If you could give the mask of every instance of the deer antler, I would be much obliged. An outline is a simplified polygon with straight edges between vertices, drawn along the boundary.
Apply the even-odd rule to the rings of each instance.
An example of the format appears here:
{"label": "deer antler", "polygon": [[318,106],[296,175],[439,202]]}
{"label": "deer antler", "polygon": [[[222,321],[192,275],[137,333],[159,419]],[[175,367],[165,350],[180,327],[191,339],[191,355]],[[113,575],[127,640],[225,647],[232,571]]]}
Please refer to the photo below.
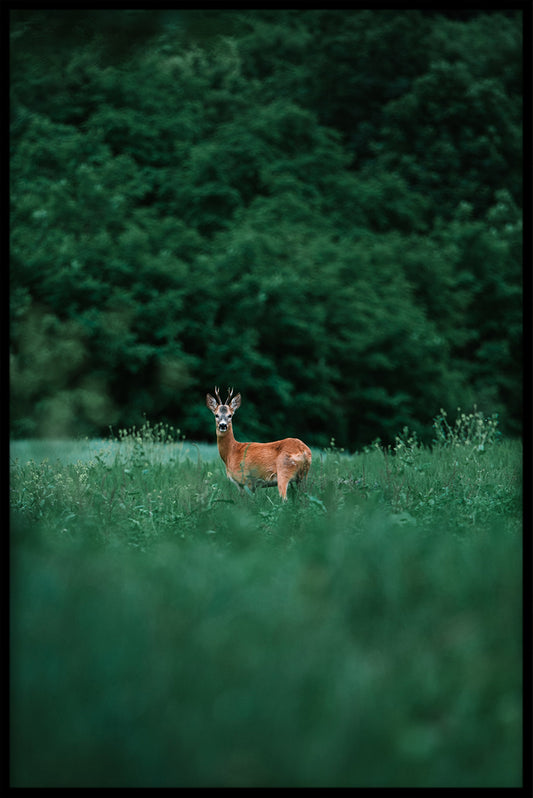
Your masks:
{"label": "deer antler", "polygon": [[228,388],[228,396],[225,404],[228,405],[233,395],[233,388]]}
{"label": "deer antler", "polygon": [[214,393],[215,391],[215,397],[219,405],[223,404],[222,403],[219,393],[219,388],[215,386]]}

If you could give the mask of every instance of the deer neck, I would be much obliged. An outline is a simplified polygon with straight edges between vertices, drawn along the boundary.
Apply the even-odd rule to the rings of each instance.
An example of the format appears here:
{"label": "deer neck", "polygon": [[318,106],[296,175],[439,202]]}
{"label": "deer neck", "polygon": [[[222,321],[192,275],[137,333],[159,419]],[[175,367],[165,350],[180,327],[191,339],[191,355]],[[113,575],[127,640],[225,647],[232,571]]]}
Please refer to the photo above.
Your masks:
{"label": "deer neck", "polygon": [[229,426],[228,430],[223,433],[217,432],[217,442],[219,453],[224,463],[227,463],[228,458],[232,449],[236,443],[233,433],[232,426]]}

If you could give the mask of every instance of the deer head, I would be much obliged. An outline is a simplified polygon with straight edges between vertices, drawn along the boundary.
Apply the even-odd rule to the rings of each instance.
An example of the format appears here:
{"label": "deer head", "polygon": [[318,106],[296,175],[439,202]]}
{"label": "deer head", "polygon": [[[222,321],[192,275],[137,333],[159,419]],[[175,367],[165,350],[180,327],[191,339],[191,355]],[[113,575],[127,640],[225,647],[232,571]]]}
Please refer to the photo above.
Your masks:
{"label": "deer head", "polygon": [[206,405],[212,411],[215,416],[217,434],[226,434],[231,424],[233,415],[241,403],[241,394],[233,395],[233,388],[228,389],[228,396],[225,403],[221,401],[218,387],[214,388],[215,397],[208,393],[206,396]]}

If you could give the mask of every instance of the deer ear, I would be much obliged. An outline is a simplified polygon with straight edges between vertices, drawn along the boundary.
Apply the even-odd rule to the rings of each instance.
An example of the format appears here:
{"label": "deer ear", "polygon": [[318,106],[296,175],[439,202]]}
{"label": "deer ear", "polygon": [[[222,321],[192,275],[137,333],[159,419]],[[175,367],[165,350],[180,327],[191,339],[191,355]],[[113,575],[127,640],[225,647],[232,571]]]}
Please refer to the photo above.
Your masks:
{"label": "deer ear", "polygon": [[215,414],[216,410],[218,403],[213,396],[208,393],[206,396],[206,404],[209,409]]}
{"label": "deer ear", "polygon": [[239,392],[230,402],[230,406],[234,412],[240,407],[241,403],[241,396]]}

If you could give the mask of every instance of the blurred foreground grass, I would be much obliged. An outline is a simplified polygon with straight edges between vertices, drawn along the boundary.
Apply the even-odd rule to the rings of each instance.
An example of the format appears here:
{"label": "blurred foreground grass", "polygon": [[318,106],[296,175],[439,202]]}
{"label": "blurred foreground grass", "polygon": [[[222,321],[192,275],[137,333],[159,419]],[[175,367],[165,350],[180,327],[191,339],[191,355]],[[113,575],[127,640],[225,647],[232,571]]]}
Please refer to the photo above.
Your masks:
{"label": "blurred foreground grass", "polygon": [[193,453],[166,457],[146,434],[112,456],[69,462],[16,461],[12,466],[11,645],[11,785],[44,787],[317,786],[499,787],[521,785],[522,754],[521,451],[519,443],[445,435],[431,451],[406,432],[389,451],[376,446],[352,457],[332,448],[315,454],[307,492],[282,505],[275,490],[240,497],[226,478],[221,462]]}

